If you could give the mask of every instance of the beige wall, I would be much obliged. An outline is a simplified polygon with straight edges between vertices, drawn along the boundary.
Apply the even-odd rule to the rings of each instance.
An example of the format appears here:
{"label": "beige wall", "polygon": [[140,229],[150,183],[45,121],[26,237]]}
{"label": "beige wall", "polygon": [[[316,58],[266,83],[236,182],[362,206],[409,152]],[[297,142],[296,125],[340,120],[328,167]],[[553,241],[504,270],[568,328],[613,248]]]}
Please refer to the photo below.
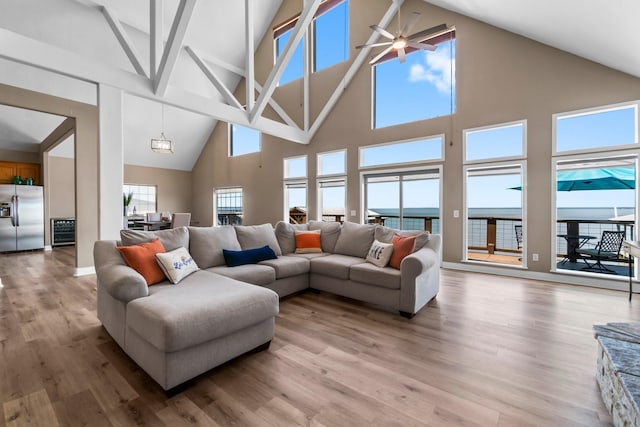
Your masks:
{"label": "beige wall", "polygon": [[18,151],[12,150],[0,149],[0,160],[3,161],[17,162],[34,163],[40,163],[40,157],[38,152],[28,152]]}
{"label": "beige wall", "polygon": [[[157,205],[158,211],[181,212],[191,212],[191,172],[130,165],[124,165],[124,183],[129,184],[138,184],[157,185]],[[198,220],[194,215],[193,220]]]}
{"label": "beige wall", "polygon": [[74,188],[75,182],[74,159],[47,155],[44,160],[46,164],[45,170],[47,174],[44,181],[45,191],[45,245],[50,245],[51,239],[51,235],[50,218],[59,218],[76,217],[75,192]]}
{"label": "beige wall", "polygon": [[[529,262],[529,270],[548,272],[551,267],[551,174],[552,114],[578,109],[640,99],[640,79],[610,69],[592,62],[417,0],[407,0],[403,7],[403,17],[414,10],[423,14],[415,28],[426,28],[443,22],[456,27],[457,47],[457,110],[453,117],[444,117],[376,130],[371,130],[371,69],[367,63],[361,68],[309,146],[298,145],[263,134],[262,152],[235,158],[227,158],[227,125],[221,122],[214,130],[193,171],[194,214],[207,224],[212,224],[212,192],[215,187],[240,186],[244,188],[244,219],[247,224],[274,223],[283,218],[282,158],[303,154],[309,155],[308,172],[311,178],[316,175],[315,153],[348,147],[348,209],[360,210],[360,184],[357,147],[365,145],[440,134],[446,134],[445,161],[443,167],[443,202],[441,207],[444,261],[457,262],[463,258],[463,218],[453,218],[452,211],[463,208],[462,129],[527,119],[528,225],[528,254],[540,253],[540,262]],[[388,1],[350,0],[350,47],[366,41],[370,34],[368,25],[379,21],[389,5]],[[348,64],[339,64],[311,76],[312,120],[342,77]],[[301,80],[276,89],[275,98],[299,123],[302,117]],[[256,53],[256,78],[263,83],[272,66],[272,40],[269,32]],[[285,1],[273,24],[281,22],[300,10],[301,1]],[[313,219],[316,208],[316,192],[314,179],[309,180],[309,210]],[[352,47],[351,60],[358,53]]]}

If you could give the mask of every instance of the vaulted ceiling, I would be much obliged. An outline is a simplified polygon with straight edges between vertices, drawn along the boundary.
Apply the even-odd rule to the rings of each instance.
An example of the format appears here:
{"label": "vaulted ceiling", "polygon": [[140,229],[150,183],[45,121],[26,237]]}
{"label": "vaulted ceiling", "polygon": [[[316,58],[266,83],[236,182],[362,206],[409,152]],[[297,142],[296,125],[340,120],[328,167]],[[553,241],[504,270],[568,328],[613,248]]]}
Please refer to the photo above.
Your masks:
{"label": "vaulted ceiling", "polygon": [[[285,119],[270,121],[258,117],[251,123],[249,114],[236,115],[228,99],[212,84],[214,80],[232,92],[245,72],[246,51],[245,2],[237,0],[154,0],[150,1],[110,0],[6,0],[0,14],[0,58],[41,67],[88,81],[100,81],[123,88],[125,164],[191,170],[217,121],[214,117],[239,119],[231,121],[254,126],[281,136],[293,135],[302,141],[307,131],[288,126]],[[640,3],[636,0],[591,0],[587,2],[580,0],[427,0],[432,4],[463,14],[635,76],[640,77],[640,27],[635,22],[640,14]],[[58,125],[51,117],[23,114],[0,108],[0,149],[37,151],[39,141]],[[150,22],[152,1],[163,6],[158,21],[166,47],[171,45],[173,31],[183,37],[176,50],[169,53],[176,56],[175,67],[168,77],[153,79],[150,44],[154,37]],[[253,0],[253,25],[248,34],[252,34],[253,46],[257,46],[266,34],[283,0]],[[150,138],[159,136],[161,129],[176,144],[176,153],[171,156],[152,154],[149,149]],[[20,85],[20,77],[5,78],[8,69],[0,64],[0,81]],[[166,90],[155,91],[144,87],[148,85],[166,85]],[[190,16],[174,26],[175,13]],[[215,78],[207,77],[201,68],[207,69]],[[391,0],[370,0],[382,2],[391,6]],[[358,25],[369,26],[372,22],[357,22]]]}

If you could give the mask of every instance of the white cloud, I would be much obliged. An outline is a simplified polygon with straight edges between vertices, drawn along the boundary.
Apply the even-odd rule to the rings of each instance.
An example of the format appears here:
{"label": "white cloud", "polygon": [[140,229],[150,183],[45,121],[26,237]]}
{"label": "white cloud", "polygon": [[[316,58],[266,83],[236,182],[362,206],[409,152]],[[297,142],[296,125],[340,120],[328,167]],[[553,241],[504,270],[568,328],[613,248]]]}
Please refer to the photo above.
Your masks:
{"label": "white cloud", "polygon": [[425,65],[419,64],[412,65],[410,69],[409,82],[417,82],[426,81],[434,85],[438,91],[445,93],[449,93],[452,86],[452,78],[455,84],[455,59],[452,59],[449,46],[442,46],[433,52],[425,52]]}

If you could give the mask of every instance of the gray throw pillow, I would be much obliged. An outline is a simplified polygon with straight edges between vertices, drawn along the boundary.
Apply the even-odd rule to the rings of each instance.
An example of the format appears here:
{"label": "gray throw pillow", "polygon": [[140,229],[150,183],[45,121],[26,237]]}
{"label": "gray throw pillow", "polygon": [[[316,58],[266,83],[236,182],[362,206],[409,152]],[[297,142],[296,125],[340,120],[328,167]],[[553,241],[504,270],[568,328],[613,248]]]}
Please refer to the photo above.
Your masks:
{"label": "gray throw pillow", "polygon": [[349,222],[345,222],[342,226],[340,234],[335,246],[335,253],[340,254],[353,256],[365,259],[374,240],[375,225],[366,225]]}
{"label": "gray throw pillow", "polygon": [[219,227],[189,227],[189,234],[190,238],[189,245],[189,252],[199,267],[203,269],[225,265],[225,259],[223,255],[223,249],[238,251],[242,249],[238,240],[233,226],[223,226]]}
{"label": "gray throw pillow", "polygon": [[287,223],[283,221],[279,221],[275,227],[275,234],[279,245],[283,254],[295,253],[296,248],[295,231],[307,231],[308,228],[307,224],[293,224]]}
{"label": "gray throw pillow", "polygon": [[259,248],[263,246],[268,245],[275,253],[278,256],[282,255],[282,251],[278,243],[273,226],[267,223],[267,224],[252,226],[235,226],[236,235],[241,247],[243,250],[250,249]]}
{"label": "gray throw pillow", "polygon": [[384,243],[392,243],[393,236],[396,234],[402,237],[416,237],[412,253],[420,249],[429,241],[430,235],[429,231],[409,230],[400,230],[382,226],[377,226],[375,232],[375,239]]}
{"label": "gray throw pillow", "polygon": [[187,227],[180,227],[172,229],[153,231],[131,230],[120,230],[121,241],[123,246],[129,246],[152,241],[155,237],[159,238],[166,251],[171,251],[181,247],[189,247],[189,233]]}
{"label": "gray throw pillow", "polygon": [[308,229],[312,231],[319,230],[321,231],[321,243],[323,252],[334,253],[335,249],[336,243],[340,235],[341,229],[341,224],[338,222],[312,221],[314,220],[308,222]]}

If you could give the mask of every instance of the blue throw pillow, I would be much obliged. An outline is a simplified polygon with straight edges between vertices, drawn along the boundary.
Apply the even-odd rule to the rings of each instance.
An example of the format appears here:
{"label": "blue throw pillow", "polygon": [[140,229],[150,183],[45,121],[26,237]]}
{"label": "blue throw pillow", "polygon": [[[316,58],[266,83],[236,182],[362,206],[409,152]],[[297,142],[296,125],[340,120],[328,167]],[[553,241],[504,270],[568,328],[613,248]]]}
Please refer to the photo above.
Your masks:
{"label": "blue throw pillow", "polygon": [[277,259],[275,252],[267,245],[263,246],[263,247],[238,251],[223,249],[223,254],[227,266],[232,267],[248,264],[255,264],[261,261],[272,259]]}

